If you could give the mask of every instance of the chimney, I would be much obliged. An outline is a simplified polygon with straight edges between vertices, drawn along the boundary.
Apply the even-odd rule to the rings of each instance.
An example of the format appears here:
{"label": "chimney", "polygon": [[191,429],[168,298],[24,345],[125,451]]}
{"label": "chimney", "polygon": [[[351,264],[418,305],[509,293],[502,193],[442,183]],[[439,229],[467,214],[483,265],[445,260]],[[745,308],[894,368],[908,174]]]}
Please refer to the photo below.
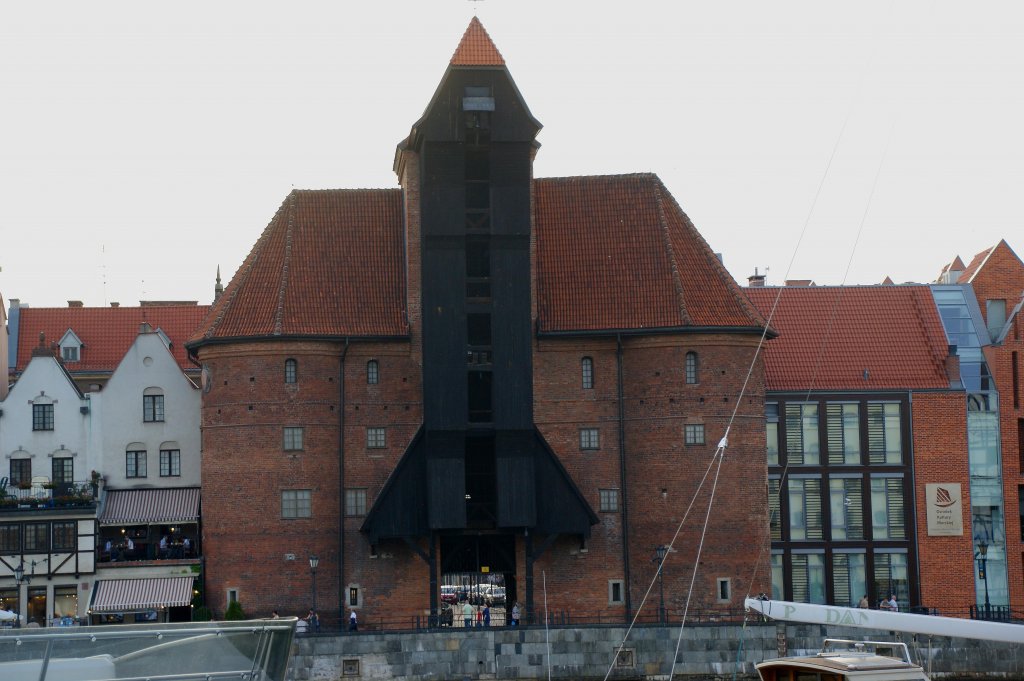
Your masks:
{"label": "chimney", "polygon": [[120,304],[119,302],[111,302],[110,305],[111,308],[118,308]]}
{"label": "chimney", "polygon": [[957,345],[948,345],[948,354],[944,361],[945,371],[950,384],[950,389],[961,389],[962,385],[960,377],[960,361],[957,352]]}
{"label": "chimney", "polygon": [[153,331],[152,327],[147,321],[143,321],[140,325],[139,330],[139,334],[145,334],[152,333]]}
{"label": "chimney", "polygon": [[16,298],[10,298],[9,302],[11,309],[16,309],[20,307],[20,299]]}
{"label": "chimney", "polygon": [[764,287],[766,280],[766,275],[758,273],[758,270],[755,266],[755,271],[754,275],[748,277],[748,287]]}
{"label": "chimney", "polygon": [[80,308],[84,307],[83,302],[79,300],[68,300],[68,308]]}

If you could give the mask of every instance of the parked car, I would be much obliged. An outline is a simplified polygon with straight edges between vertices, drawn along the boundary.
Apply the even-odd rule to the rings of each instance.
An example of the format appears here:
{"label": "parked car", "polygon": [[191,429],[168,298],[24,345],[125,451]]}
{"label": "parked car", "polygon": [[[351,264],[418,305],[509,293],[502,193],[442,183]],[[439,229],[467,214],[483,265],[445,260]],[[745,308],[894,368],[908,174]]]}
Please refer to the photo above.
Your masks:
{"label": "parked car", "polygon": [[494,606],[504,606],[506,602],[506,596],[505,587],[495,585],[489,587],[486,600],[489,605]]}
{"label": "parked car", "polygon": [[457,586],[451,585],[442,585],[440,589],[441,591],[441,603],[454,604],[458,602],[459,590]]}

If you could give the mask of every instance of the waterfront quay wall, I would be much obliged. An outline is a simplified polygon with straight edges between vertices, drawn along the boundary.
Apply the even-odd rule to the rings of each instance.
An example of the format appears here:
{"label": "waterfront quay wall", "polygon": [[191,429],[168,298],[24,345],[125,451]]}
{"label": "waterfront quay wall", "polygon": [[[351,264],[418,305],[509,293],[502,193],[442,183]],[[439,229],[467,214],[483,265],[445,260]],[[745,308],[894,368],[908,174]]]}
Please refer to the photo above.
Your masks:
{"label": "waterfront quay wall", "polygon": [[[545,679],[550,678],[580,681],[596,679],[647,679],[663,681],[669,679],[680,630],[678,625],[634,627],[624,645],[625,627],[605,626],[496,628],[410,632],[365,632],[297,637],[288,675],[289,681],[338,681],[366,679],[391,679],[412,681]],[[1024,679],[1024,645],[1003,643],[837,627],[761,623],[752,625],[688,626],[683,629],[674,674],[687,679],[750,679],[756,678],[754,664],[781,655],[816,654],[825,637],[885,641],[901,640],[908,644],[912,658],[934,677]]]}

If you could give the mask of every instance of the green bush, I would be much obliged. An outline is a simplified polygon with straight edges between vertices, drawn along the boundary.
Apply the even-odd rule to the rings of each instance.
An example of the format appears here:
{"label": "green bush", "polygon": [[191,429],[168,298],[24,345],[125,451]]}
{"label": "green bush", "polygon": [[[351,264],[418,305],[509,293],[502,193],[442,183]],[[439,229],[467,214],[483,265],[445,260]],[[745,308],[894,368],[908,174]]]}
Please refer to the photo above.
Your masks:
{"label": "green bush", "polygon": [[213,618],[213,613],[207,606],[200,606],[192,609],[192,617],[193,621],[211,621]]}
{"label": "green bush", "polygon": [[237,601],[233,601],[229,604],[225,614],[224,619],[229,621],[236,620],[243,620],[247,619],[245,614],[239,602]]}

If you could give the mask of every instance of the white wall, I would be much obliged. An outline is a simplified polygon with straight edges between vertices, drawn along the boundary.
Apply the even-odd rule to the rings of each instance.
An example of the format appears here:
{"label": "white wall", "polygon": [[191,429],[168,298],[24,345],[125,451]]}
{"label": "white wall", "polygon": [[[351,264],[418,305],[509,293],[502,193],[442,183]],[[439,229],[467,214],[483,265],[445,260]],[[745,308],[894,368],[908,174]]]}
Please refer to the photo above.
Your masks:
{"label": "white wall", "polygon": [[[10,476],[10,458],[22,458],[28,455],[31,460],[32,476],[52,477],[52,458],[70,456],[73,460],[73,480],[81,482],[87,481],[96,462],[92,460],[88,446],[95,417],[90,410],[82,415],[81,408],[90,404],[88,399],[83,398],[56,359],[48,356],[32,358],[25,370],[6,398],[0,405],[3,411],[0,422],[0,478]],[[54,430],[33,431],[33,403],[51,402],[54,407]]]}
{"label": "white wall", "polygon": [[[99,455],[98,470],[106,479],[106,486],[120,488],[199,486],[200,482],[200,391],[183,373],[158,332],[148,332],[138,336],[102,391],[91,396],[99,427],[93,444]],[[143,478],[126,478],[125,452],[130,443],[142,443],[147,451],[147,476]],[[164,422],[143,422],[143,396],[146,388],[159,388],[164,393]],[[181,453],[181,475],[177,477],[161,477],[159,451],[170,443],[174,443]]]}

